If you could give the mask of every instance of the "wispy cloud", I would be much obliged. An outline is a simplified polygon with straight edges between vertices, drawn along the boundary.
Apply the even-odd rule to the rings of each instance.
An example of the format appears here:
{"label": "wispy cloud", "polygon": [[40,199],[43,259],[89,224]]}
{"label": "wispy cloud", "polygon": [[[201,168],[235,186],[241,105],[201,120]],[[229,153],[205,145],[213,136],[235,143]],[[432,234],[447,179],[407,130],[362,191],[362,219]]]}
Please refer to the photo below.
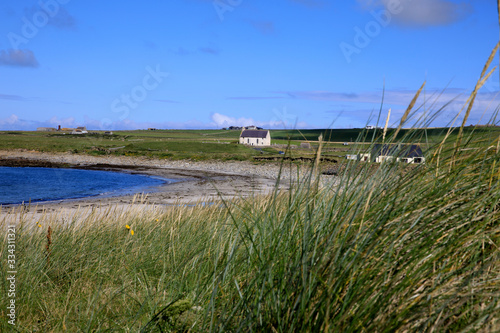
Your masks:
{"label": "wispy cloud", "polygon": [[[76,29],[76,21],[75,17],[68,12],[65,7],[61,6],[57,6],[57,12],[53,13],[47,13],[48,18],[47,24],[54,27],[58,29],[67,30],[72,30]],[[35,15],[40,12],[45,12],[45,10],[39,6],[34,6],[25,8],[25,15],[30,18],[31,18]]]}
{"label": "wispy cloud", "polygon": [[375,97],[373,93],[371,93],[361,96],[360,94],[352,93],[335,92],[327,91],[276,91],[275,94],[280,94],[289,98],[310,100],[321,101],[359,101],[360,98],[367,99],[365,102],[373,102]]}
{"label": "wispy cloud", "polygon": [[182,47],[178,47],[170,50],[173,54],[181,56],[187,56],[196,54],[200,54],[217,55],[221,53],[221,50],[215,47],[207,46],[200,46],[202,47],[198,47],[196,50],[192,50]]}
{"label": "wispy cloud", "polygon": [[4,100],[21,101],[25,101],[30,100],[22,96],[17,95],[3,94],[0,93],[0,100]]}
{"label": "wispy cloud", "polygon": [[34,96],[29,97],[18,95],[0,93],[0,100],[16,101],[23,102],[32,102],[53,103],[65,104],[69,105],[74,104],[73,102],[63,101],[65,100],[53,99],[49,99],[38,97],[32,97]]}
{"label": "wispy cloud", "polygon": [[[416,93],[412,90],[396,89],[393,90],[351,93],[324,91],[289,91],[275,92],[291,98],[316,101],[330,102],[335,106],[325,113],[334,113],[343,112],[342,118],[353,118],[352,124],[358,122],[356,126],[365,126],[359,120],[365,121],[374,111],[379,109],[384,94],[383,109],[392,108],[392,119],[397,123]],[[456,116],[460,120],[470,92],[463,89],[449,89],[444,91],[428,89],[425,94],[421,94],[414,108],[415,114],[414,118],[439,112],[434,122],[440,126],[447,126]],[[472,124],[485,123],[490,121],[500,103],[500,96],[498,91],[481,91],[477,96],[469,119]]]}
{"label": "wispy cloud", "polygon": [[212,47],[201,47],[197,50],[203,53],[214,55],[218,55],[220,52],[220,50],[216,48]]}
{"label": "wispy cloud", "polygon": [[306,6],[310,8],[321,8],[325,6],[326,4],[326,2],[321,0],[289,0],[292,2],[300,4]]}
{"label": "wispy cloud", "polygon": [[271,34],[275,32],[274,22],[270,21],[257,21],[253,20],[251,21],[250,22],[251,27],[252,26],[258,31],[263,34]]}
{"label": "wispy cloud", "polygon": [[470,15],[473,11],[473,6],[468,2],[463,1],[459,3],[447,0],[421,0],[417,1],[411,0],[356,0],[361,4],[364,9],[371,10],[382,7],[394,18],[394,22],[401,26],[412,27],[421,27],[449,25],[461,20]]}
{"label": "wispy cloud", "polygon": [[171,52],[177,55],[182,56],[186,56],[192,54],[193,52],[189,50],[182,47],[177,47],[179,48],[171,49]]}
{"label": "wispy cloud", "polygon": [[[275,93],[295,99],[300,99],[316,101],[343,102],[356,103],[379,104],[384,100],[384,104],[391,105],[399,105],[404,106],[408,105],[414,96],[416,91],[404,89],[392,89],[394,90],[378,91],[368,91],[356,93],[350,92],[318,91],[276,91]],[[435,99],[439,94],[439,99],[450,101],[459,97],[459,99],[465,101],[465,90],[461,89],[448,89],[445,93],[435,90],[427,90],[426,95],[426,99]],[[419,99],[423,101],[424,97],[423,93]]]}
{"label": "wispy cloud", "polygon": [[[85,126],[90,130],[131,130],[151,128],[170,129],[218,129],[232,125],[237,126],[243,126],[254,125],[266,128],[283,128],[284,124],[283,121],[269,120],[271,121],[259,121],[252,118],[241,117],[237,118],[218,113],[213,113],[209,120],[205,122],[194,119],[181,122],[136,121],[129,119],[111,121],[109,120],[105,121],[94,119],[84,116],[83,121],[75,119],[74,117],[62,118],[54,116],[47,120],[27,120],[20,118],[17,114],[12,114],[8,117],[4,118],[0,118],[0,130],[35,130],[39,127],[52,127],[57,128],[58,125],[71,128],[79,126]],[[304,122],[298,122],[295,128],[311,128],[308,124]],[[293,126],[296,124],[287,124],[287,126]]]}
{"label": "wispy cloud", "polygon": [[275,99],[283,99],[286,97],[276,96],[265,97],[255,96],[241,96],[239,97],[229,97],[225,99],[230,100],[258,100]]}
{"label": "wispy cloud", "polygon": [[17,114],[12,114],[6,118],[0,118],[0,130],[36,130],[37,127],[57,127],[59,124],[63,127],[74,127],[82,125],[76,121],[73,117],[64,118],[52,117],[45,121],[38,121],[22,119]]}
{"label": "wispy cloud", "polygon": [[164,99],[156,99],[153,101],[155,101],[163,103],[176,103],[176,104],[180,102],[172,100]]}
{"label": "wispy cloud", "polygon": [[143,42],[143,46],[146,48],[150,49],[155,50],[159,47],[158,46],[155,42],[148,40],[144,40]]}
{"label": "wispy cloud", "polygon": [[28,67],[35,68],[39,66],[39,64],[34,54],[31,50],[20,50],[8,49],[6,50],[0,50],[0,66],[21,67]]}

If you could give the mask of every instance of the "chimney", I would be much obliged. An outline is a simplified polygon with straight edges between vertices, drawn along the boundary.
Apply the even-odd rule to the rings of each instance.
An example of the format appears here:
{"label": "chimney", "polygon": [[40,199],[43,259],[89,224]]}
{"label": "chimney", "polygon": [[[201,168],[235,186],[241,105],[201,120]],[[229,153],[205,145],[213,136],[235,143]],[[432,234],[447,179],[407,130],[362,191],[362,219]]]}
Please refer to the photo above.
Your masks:
{"label": "chimney", "polygon": [[61,125],[58,125],[58,131],[61,131]]}

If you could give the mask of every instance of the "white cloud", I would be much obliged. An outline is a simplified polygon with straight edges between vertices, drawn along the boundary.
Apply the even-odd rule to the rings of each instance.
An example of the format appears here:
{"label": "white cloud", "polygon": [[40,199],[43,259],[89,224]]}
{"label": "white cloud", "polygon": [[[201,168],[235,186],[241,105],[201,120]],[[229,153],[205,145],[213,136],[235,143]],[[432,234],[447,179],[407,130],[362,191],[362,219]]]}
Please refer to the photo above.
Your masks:
{"label": "white cloud", "polygon": [[246,126],[255,125],[255,121],[251,118],[243,118],[245,117],[237,118],[228,116],[218,113],[214,113],[211,117],[212,121],[217,125],[217,127],[239,126]]}
{"label": "white cloud", "polygon": [[3,123],[4,123],[10,125],[11,125],[15,124],[19,122],[19,119],[17,115],[13,114],[11,116],[3,120],[4,121],[0,120],[0,124]]}
{"label": "white cloud", "polygon": [[23,67],[33,67],[35,68],[39,66],[38,62],[34,54],[31,50],[19,50],[9,49],[7,50],[0,50],[0,66]]}
{"label": "white cloud", "polygon": [[469,2],[463,1],[458,3],[447,0],[358,0],[358,1],[364,9],[369,10],[382,7],[393,17],[395,22],[401,26],[414,27],[439,26],[452,24],[465,18],[473,11],[473,7]]}
{"label": "white cloud", "polygon": [[248,126],[253,125],[264,128],[273,128],[277,129],[290,128],[312,128],[307,122],[302,121],[298,121],[296,116],[291,117],[291,115],[285,113],[286,118],[278,111],[274,109],[272,119],[268,121],[259,121],[252,118],[245,118],[243,117],[237,118],[217,113],[212,114],[211,118],[216,127],[216,128],[220,128],[232,126]]}

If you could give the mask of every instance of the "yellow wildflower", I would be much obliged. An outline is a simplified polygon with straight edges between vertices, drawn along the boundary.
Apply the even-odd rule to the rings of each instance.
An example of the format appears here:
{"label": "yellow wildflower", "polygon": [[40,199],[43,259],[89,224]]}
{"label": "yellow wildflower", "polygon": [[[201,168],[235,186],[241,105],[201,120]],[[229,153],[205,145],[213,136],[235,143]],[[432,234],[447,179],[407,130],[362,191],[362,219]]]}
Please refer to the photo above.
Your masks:
{"label": "yellow wildflower", "polygon": [[133,235],[134,235],[134,231],[132,230],[130,230],[130,234]]}
{"label": "yellow wildflower", "polygon": [[125,226],[126,229],[130,229],[130,226],[128,225]]}

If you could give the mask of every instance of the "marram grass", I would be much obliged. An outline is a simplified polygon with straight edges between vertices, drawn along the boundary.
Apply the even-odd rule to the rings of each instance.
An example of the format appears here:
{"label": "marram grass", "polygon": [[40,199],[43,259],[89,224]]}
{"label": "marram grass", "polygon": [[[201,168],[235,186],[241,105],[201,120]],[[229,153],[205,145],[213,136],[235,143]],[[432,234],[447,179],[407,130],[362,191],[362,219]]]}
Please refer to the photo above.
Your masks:
{"label": "marram grass", "polygon": [[[336,186],[321,187],[313,173],[289,192],[208,206],[139,209],[135,208],[86,211],[62,223],[61,215],[49,214],[36,221],[28,221],[21,211],[17,217],[17,330],[21,332],[42,331],[60,332],[125,331],[309,331],[375,332],[390,331],[475,331],[492,332],[500,330],[500,178],[498,138],[491,138],[483,149],[461,150],[458,155],[448,154],[439,167],[433,161],[416,167],[387,162],[375,169],[370,164],[354,163],[345,168]],[[1,332],[12,330],[6,319],[6,272],[2,270]],[[0,254],[6,259],[6,237],[1,237]],[[6,219],[1,222],[2,231],[6,228]]]}

